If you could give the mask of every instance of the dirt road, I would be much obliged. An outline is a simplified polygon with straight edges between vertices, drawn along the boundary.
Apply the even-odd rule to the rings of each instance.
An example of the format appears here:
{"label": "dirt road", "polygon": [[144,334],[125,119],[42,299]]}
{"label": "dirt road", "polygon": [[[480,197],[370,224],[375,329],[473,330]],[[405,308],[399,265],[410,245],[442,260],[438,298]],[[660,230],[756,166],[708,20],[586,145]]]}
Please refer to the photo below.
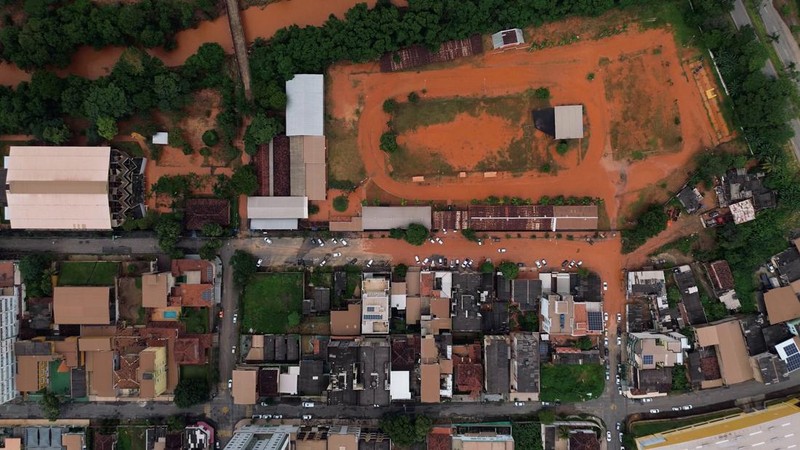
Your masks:
{"label": "dirt road", "polygon": [[[384,191],[400,198],[420,200],[466,200],[505,195],[536,199],[543,195],[592,196],[604,199],[613,228],[622,209],[637,199],[639,192],[654,185],[656,181],[682,170],[696,152],[712,143],[714,134],[695,86],[682,72],[673,36],[665,30],[651,30],[643,32],[632,32],[596,41],[583,41],[576,44],[533,52],[519,51],[486,54],[461,60],[446,67],[416,72],[380,73],[376,64],[340,65],[330,70],[332,100],[330,114],[345,120],[358,119],[358,146],[369,178]],[[564,160],[557,177],[533,171],[514,176],[503,174],[490,179],[475,175],[464,178],[439,178],[421,183],[395,179],[389,174],[388,159],[378,146],[380,136],[385,130],[389,117],[381,108],[387,98],[404,99],[411,91],[424,92],[425,98],[449,98],[457,96],[502,96],[521,92],[540,86],[549,87],[553,104],[583,104],[590,131],[588,151],[584,160]],[[643,161],[631,163],[614,159],[610,141],[610,115],[617,104],[608,100],[601,78],[605,69],[600,63],[602,57],[612,61],[625,59],[643,53],[665,62],[656,69],[667,72],[671,86],[645,86],[653,96],[664,95],[675,100],[680,116],[681,148],[679,152],[652,156]],[[597,80],[588,80],[587,73],[597,73]]]}

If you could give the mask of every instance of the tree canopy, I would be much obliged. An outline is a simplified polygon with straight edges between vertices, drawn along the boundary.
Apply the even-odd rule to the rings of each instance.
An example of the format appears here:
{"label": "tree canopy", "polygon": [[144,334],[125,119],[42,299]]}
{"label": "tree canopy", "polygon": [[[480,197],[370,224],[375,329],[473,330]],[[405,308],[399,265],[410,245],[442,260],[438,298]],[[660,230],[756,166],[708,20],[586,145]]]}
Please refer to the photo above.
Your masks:
{"label": "tree canopy", "polygon": [[207,380],[202,378],[195,378],[191,379],[181,379],[175,389],[174,398],[174,402],[178,407],[185,408],[205,402],[209,399],[209,384]]}
{"label": "tree canopy", "polygon": [[51,269],[52,259],[48,254],[37,253],[24,256],[20,260],[19,267],[23,282],[26,287],[26,295],[33,298],[50,296],[52,293]]}
{"label": "tree canopy", "polygon": [[236,250],[230,259],[230,264],[233,270],[233,278],[235,285],[242,289],[245,287],[257,270],[256,262],[257,263],[255,256],[243,250]]}
{"label": "tree canopy", "polygon": [[429,230],[423,225],[414,223],[409,225],[404,237],[407,242],[412,245],[419,246],[423,244],[429,236]]}
{"label": "tree canopy", "polygon": [[424,442],[428,434],[432,428],[432,421],[429,417],[420,415],[416,416],[401,414],[397,415],[386,416],[380,420],[380,429],[384,432],[388,434],[393,443],[401,447],[409,447],[415,444]]}
{"label": "tree canopy", "polygon": [[518,276],[519,272],[519,268],[516,263],[508,261],[503,261],[498,267],[499,271],[503,274],[504,278],[508,280],[513,280]]}

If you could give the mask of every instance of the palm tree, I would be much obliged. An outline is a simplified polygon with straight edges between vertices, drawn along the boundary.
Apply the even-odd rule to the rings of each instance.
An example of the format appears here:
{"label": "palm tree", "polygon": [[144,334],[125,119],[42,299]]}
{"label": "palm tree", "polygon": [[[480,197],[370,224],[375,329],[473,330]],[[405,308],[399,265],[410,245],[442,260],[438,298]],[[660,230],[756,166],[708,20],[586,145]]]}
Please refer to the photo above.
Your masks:
{"label": "palm tree", "polygon": [[558,436],[561,439],[569,439],[570,433],[570,428],[562,425],[563,426],[559,426],[557,430]]}
{"label": "palm tree", "polygon": [[767,173],[771,173],[776,167],[778,161],[776,155],[769,155],[762,160],[761,165],[762,170]]}

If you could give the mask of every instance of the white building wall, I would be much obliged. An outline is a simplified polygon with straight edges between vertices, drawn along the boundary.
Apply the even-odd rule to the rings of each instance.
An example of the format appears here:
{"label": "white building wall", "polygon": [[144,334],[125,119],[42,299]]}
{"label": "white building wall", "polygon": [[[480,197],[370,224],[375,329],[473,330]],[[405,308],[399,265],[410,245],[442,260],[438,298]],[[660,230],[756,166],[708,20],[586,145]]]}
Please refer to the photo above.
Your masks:
{"label": "white building wall", "polygon": [[5,288],[3,293],[0,297],[0,405],[13,399],[17,396],[15,379],[16,367],[16,361],[14,351],[14,345],[17,339],[18,333],[18,321],[19,297],[20,289],[18,285],[10,288]]}

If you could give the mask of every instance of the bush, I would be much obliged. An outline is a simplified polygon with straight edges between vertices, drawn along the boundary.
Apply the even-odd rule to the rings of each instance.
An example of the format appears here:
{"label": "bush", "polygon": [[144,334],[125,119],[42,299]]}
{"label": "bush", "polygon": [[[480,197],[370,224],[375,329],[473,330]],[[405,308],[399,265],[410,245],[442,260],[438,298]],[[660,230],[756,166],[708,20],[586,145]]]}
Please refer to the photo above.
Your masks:
{"label": "bush", "polygon": [[396,112],[398,108],[398,104],[396,100],[390,98],[390,99],[385,100],[383,104],[383,111],[387,113],[392,114]]}
{"label": "bush", "polygon": [[470,241],[476,242],[479,240],[476,233],[474,229],[468,228],[466,228],[461,231],[464,238]]}
{"label": "bush", "polygon": [[495,270],[494,264],[490,261],[486,260],[481,264],[480,269],[481,273],[493,273]]}
{"label": "bush", "polygon": [[389,238],[396,239],[404,239],[405,235],[405,230],[401,228],[391,228],[389,232]]}
{"label": "bush", "polygon": [[503,275],[505,279],[510,280],[517,278],[519,271],[519,267],[513,262],[508,261],[504,261],[497,267]]}
{"label": "bush", "polygon": [[333,209],[339,212],[344,212],[348,209],[349,205],[349,200],[347,196],[341,195],[333,199]]}
{"label": "bush", "polygon": [[415,444],[423,443],[432,428],[432,420],[426,416],[418,416],[402,415],[401,414],[382,417],[379,425],[380,429],[388,435],[392,442],[401,447],[409,447]]}
{"label": "bush", "polygon": [[556,152],[560,155],[562,156],[566,154],[569,150],[569,145],[567,141],[565,140],[560,140],[556,147]]}
{"label": "bush", "polygon": [[382,134],[380,138],[380,149],[388,153],[392,153],[396,152],[399,148],[397,142],[397,134],[393,131],[390,130]]}
{"label": "bush", "polygon": [[412,91],[412,92],[408,94],[408,101],[411,103],[415,104],[419,102],[420,98],[420,96],[414,91]]}
{"label": "bush", "polygon": [[650,238],[658,234],[662,231],[666,229],[668,218],[662,206],[657,204],[652,204],[640,215],[634,228],[629,230],[623,230],[622,235],[622,249],[623,253],[629,253],[645,243]]}
{"label": "bush", "polygon": [[551,95],[549,89],[545,87],[538,87],[534,92],[534,96],[538,99],[546,100],[549,99]]}
{"label": "bush", "polygon": [[394,267],[394,268],[393,272],[395,277],[399,280],[405,279],[408,270],[408,266],[404,264],[399,264]]}
{"label": "bush", "polygon": [[318,213],[319,213],[320,209],[318,205],[310,202],[308,204],[308,211],[309,215],[314,215]]}
{"label": "bush", "polygon": [[345,191],[352,191],[356,189],[356,184],[351,181],[347,180],[343,180],[329,179],[328,182],[328,187],[331,189],[337,189]]}
{"label": "bush", "polygon": [[181,379],[175,389],[174,398],[174,403],[181,408],[187,408],[191,406],[205,402],[209,399],[209,384],[207,379],[199,378],[195,378],[191,379]]}
{"label": "bush", "polygon": [[405,239],[409,244],[417,246],[424,244],[427,239],[429,235],[429,230],[421,224],[411,224],[406,231],[405,235]]}
{"label": "bush", "polygon": [[257,263],[255,256],[243,250],[236,250],[230,259],[230,264],[233,270],[233,280],[235,285],[242,289],[245,287],[257,270],[256,262]]}
{"label": "bush", "polygon": [[220,139],[218,133],[213,129],[209,129],[203,133],[202,138],[203,143],[207,146],[212,147],[218,144]]}

